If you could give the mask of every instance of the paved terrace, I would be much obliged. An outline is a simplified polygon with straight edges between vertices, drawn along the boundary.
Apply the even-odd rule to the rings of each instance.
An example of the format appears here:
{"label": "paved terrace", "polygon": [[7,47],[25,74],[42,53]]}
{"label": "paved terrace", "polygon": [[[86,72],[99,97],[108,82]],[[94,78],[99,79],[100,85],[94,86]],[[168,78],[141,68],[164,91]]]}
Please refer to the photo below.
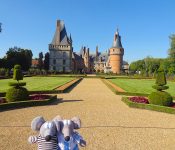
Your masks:
{"label": "paved terrace", "polygon": [[[65,118],[70,118],[77,115],[81,118],[83,127],[79,131],[87,141],[87,147],[81,149],[94,150],[175,150],[175,115],[168,114],[157,112],[130,108],[124,104],[121,100],[121,96],[118,96],[111,92],[106,85],[104,85],[100,79],[83,79],[81,83],[76,86],[70,93],[63,94],[59,94],[58,97],[63,99],[62,102],[57,104],[46,106],[35,107],[19,109],[2,112],[0,114],[0,149],[7,150],[36,149],[36,145],[31,145],[27,143],[28,136],[36,133],[31,131],[30,127],[25,127],[30,126],[31,121],[35,116],[41,115],[45,117],[45,119],[51,119],[58,114]],[[6,125],[9,126],[24,126],[24,127],[1,127]]]}

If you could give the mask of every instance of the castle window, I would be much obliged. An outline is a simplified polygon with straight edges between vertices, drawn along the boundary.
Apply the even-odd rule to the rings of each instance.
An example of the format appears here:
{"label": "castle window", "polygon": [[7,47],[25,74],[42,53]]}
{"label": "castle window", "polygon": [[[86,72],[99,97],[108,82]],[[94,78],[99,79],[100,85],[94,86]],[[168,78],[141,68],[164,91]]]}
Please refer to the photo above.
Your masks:
{"label": "castle window", "polygon": [[63,57],[66,57],[66,52],[63,52]]}
{"label": "castle window", "polygon": [[53,64],[56,64],[56,59],[53,59]]}
{"label": "castle window", "polygon": [[66,60],[64,58],[63,60],[63,65],[67,64],[66,63]]}
{"label": "castle window", "polygon": [[54,72],[56,69],[56,67],[54,65],[53,68]]}

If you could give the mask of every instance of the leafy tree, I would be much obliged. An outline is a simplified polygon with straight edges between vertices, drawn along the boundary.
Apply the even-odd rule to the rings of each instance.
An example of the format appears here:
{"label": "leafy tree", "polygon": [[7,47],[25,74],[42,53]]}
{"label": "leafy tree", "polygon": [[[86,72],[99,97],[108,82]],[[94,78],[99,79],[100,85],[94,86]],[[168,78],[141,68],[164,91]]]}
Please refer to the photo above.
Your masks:
{"label": "leafy tree", "polygon": [[22,70],[27,71],[31,66],[32,57],[33,55],[31,50],[18,48],[19,47],[15,47],[13,48],[9,48],[9,49],[6,54],[7,56],[7,61],[6,59],[7,65],[6,64],[7,68],[11,69],[13,68],[15,64],[19,64],[21,66]]}
{"label": "leafy tree", "polygon": [[40,70],[43,68],[43,53],[41,52],[39,53],[38,66]]}
{"label": "leafy tree", "polygon": [[170,45],[170,49],[168,51],[169,57],[171,64],[171,68],[172,66],[171,71],[173,68],[173,73],[175,73],[175,34],[173,34],[168,38],[170,38],[171,44]]}
{"label": "leafy tree", "polygon": [[49,60],[50,54],[48,52],[45,54],[44,65],[44,69],[48,71],[49,69]]}

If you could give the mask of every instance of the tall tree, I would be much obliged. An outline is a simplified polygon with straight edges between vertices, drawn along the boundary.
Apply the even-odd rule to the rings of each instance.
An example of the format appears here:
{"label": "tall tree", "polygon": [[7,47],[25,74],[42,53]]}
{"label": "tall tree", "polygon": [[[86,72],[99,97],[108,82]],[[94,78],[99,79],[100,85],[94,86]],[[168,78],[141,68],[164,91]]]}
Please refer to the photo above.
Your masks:
{"label": "tall tree", "polygon": [[171,64],[171,68],[173,71],[174,74],[175,72],[175,34],[173,34],[169,37],[171,42],[170,45],[170,49],[168,51],[169,57]]}
{"label": "tall tree", "polygon": [[49,69],[49,59],[50,55],[48,51],[45,55],[44,64],[44,69],[48,71]]}
{"label": "tall tree", "polygon": [[43,53],[41,52],[39,53],[38,66],[40,70],[43,69]]}
{"label": "tall tree", "polygon": [[31,66],[32,57],[33,55],[31,50],[18,48],[19,47],[15,47],[13,48],[9,48],[9,49],[6,54],[7,56],[7,68],[11,69],[13,68],[15,64],[17,64],[21,65],[22,70],[27,71]]}

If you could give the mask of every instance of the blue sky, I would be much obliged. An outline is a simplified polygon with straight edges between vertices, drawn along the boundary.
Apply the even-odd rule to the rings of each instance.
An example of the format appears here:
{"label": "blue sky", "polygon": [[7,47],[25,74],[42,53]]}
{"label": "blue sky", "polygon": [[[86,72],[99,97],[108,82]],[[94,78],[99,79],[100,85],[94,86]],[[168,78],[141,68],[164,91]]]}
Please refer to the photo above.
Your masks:
{"label": "blue sky", "polygon": [[169,35],[175,33],[175,13],[174,8],[175,4],[175,0],[0,0],[0,21],[3,25],[2,26],[3,30],[0,34],[0,58],[4,56],[7,50],[11,47],[17,46],[23,48],[27,48],[32,50],[34,57],[37,57],[39,52],[48,53],[48,44],[51,42],[54,35],[56,24],[56,20],[59,19],[64,20],[68,34],[72,35],[74,51],[79,51],[82,45],[89,47],[91,52],[94,52],[97,44],[100,51],[104,51],[111,47],[114,34],[118,26],[119,32],[122,38],[122,43],[125,50],[124,60],[131,62],[135,60],[141,59],[147,56],[158,57],[167,57],[167,51],[170,45]]}

